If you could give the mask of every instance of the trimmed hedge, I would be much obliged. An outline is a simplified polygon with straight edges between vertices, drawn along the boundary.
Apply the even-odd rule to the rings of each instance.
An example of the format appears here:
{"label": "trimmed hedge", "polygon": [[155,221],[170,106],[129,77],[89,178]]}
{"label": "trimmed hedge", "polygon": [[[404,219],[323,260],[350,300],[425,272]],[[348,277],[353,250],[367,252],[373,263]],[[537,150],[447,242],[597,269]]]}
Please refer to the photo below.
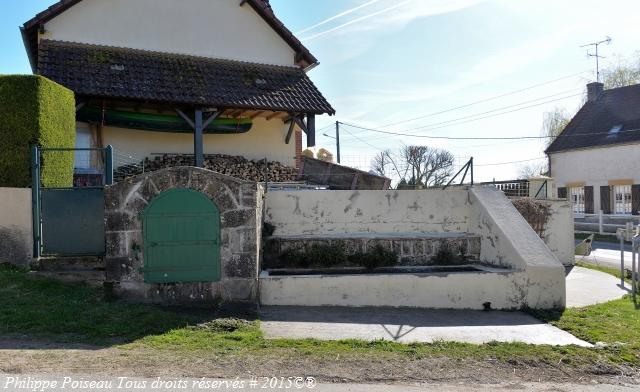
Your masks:
{"label": "trimmed hedge", "polygon": [[[0,75],[0,187],[31,187],[31,175],[30,166],[32,145],[48,148],[75,148],[75,94],[70,90],[43,77],[35,75]],[[47,152],[42,154],[42,167],[41,171],[42,185],[49,187],[67,187],[73,184],[74,152]]]}

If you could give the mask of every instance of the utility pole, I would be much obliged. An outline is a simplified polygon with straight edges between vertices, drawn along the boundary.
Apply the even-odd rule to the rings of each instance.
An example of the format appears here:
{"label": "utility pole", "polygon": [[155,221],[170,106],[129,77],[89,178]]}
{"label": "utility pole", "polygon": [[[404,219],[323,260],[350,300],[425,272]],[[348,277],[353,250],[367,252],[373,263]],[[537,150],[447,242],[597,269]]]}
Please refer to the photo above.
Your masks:
{"label": "utility pole", "polygon": [[333,136],[328,135],[325,133],[323,133],[323,136],[336,140],[336,144],[337,162],[339,165],[341,162],[340,139],[340,122],[336,120],[335,127],[335,137]]}
{"label": "utility pole", "polygon": [[336,135],[337,155],[337,163],[340,164],[341,162],[340,142],[340,125],[339,121],[336,121]]}
{"label": "utility pole", "polygon": [[596,66],[597,82],[600,82],[600,78],[599,61],[600,58],[607,58],[599,55],[599,45],[607,43],[605,44],[609,45],[612,41],[611,37],[607,36],[604,40],[583,45],[580,47],[587,47],[594,46],[595,48],[595,54],[589,53],[587,50],[587,56],[590,57],[595,57],[596,59]]}

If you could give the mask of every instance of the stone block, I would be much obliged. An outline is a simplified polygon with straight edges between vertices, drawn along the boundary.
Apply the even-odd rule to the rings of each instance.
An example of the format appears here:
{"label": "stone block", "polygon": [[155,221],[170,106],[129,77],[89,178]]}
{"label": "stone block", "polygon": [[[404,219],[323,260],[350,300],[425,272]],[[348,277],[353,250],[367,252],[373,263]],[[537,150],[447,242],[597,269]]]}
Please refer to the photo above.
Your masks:
{"label": "stone block", "polygon": [[256,230],[251,228],[252,229],[242,229],[239,231],[240,237],[240,245],[241,243],[240,250],[242,252],[256,252],[258,246],[257,235]]}
{"label": "stone block", "polygon": [[254,183],[250,183],[241,185],[241,190],[240,203],[242,207],[255,208],[257,203],[258,196],[257,185]]}
{"label": "stone block", "polygon": [[239,254],[233,254],[230,259],[226,260],[223,264],[223,278],[255,278],[257,273],[257,261],[256,254],[250,253],[243,253]]}
{"label": "stone block", "polygon": [[137,192],[140,197],[148,204],[151,203],[154,198],[160,193],[158,189],[153,181],[151,177],[146,177],[142,182]]}
{"label": "stone block", "polygon": [[238,208],[238,204],[231,194],[228,189],[224,184],[217,182],[210,183],[204,188],[203,193],[211,200],[215,203],[221,213],[224,213]]}
{"label": "stone block", "polygon": [[107,258],[122,257],[126,257],[128,254],[126,246],[126,232],[107,232],[105,235],[105,248]]}
{"label": "stone block", "polygon": [[141,223],[138,217],[127,212],[111,211],[106,213],[105,220],[106,218],[106,231],[122,231],[139,230],[141,227]]}
{"label": "stone block", "polygon": [[243,301],[255,301],[257,297],[257,289],[255,280],[251,279],[232,279],[221,282],[222,299],[226,302]]}
{"label": "stone block", "polygon": [[252,209],[245,209],[241,210],[233,210],[222,214],[221,219],[221,226],[224,228],[231,228],[249,226],[255,227],[256,223],[256,211]]}

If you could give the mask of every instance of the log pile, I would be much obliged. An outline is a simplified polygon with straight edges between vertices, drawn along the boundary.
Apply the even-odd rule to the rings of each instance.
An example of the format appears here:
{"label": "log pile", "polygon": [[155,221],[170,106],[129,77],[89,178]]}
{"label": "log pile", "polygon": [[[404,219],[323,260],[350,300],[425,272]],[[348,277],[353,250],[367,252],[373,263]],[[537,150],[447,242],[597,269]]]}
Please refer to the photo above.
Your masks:
{"label": "log pile", "polygon": [[[265,164],[264,160],[259,161],[249,160],[241,156],[220,155],[217,154],[213,155],[205,155],[205,168],[224,175],[230,176],[249,181],[264,182],[265,174]],[[165,154],[151,159],[147,158],[139,164],[122,166],[117,168],[115,172],[115,180],[119,181],[144,172],[155,171],[166,168],[180,166],[194,166],[194,156],[177,154],[173,155]],[[279,162],[273,161],[267,161],[266,174],[268,182],[290,182],[295,181],[298,177],[298,169],[287,166]]]}

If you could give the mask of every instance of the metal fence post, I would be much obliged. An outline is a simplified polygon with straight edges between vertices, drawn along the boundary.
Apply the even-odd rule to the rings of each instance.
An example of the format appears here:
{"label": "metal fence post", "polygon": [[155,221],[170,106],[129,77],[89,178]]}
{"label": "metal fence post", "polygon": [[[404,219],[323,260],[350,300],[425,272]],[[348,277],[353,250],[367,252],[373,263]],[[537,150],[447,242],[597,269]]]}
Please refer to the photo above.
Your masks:
{"label": "metal fence post", "polygon": [[41,239],[40,216],[40,152],[38,146],[32,146],[31,151],[31,165],[32,187],[32,216],[33,248],[33,258],[38,259],[41,254],[41,249],[40,245]]}
{"label": "metal fence post", "polygon": [[599,234],[603,235],[604,233],[603,221],[604,219],[603,214],[603,210],[601,209],[600,208],[598,216],[599,224]]}
{"label": "metal fence post", "polygon": [[471,173],[470,171],[471,177],[471,186],[475,185],[474,184],[474,159],[472,156],[470,159],[470,165]]}
{"label": "metal fence post", "polygon": [[108,145],[105,149],[106,154],[105,159],[105,185],[113,185],[114,179],[113,155],[113,145]]}

